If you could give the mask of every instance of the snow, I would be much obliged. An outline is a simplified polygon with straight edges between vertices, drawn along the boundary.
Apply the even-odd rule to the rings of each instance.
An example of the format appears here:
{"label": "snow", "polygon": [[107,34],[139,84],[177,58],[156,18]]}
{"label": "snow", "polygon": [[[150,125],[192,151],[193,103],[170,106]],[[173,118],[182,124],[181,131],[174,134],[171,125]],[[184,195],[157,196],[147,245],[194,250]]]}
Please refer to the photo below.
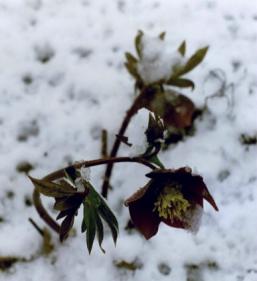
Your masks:
{"label": "snow", "polygon": [[150,84],[162,80],[166,81],[171,77],[174,72],[175,68],[182,65],[184,60],[182,55],[177,51],[172,50],[165,40],[158,37],[153,37],[143,34],[142,39],[142,58],[139,62],[137,68],[140,76],[146,84]]}
{"label": "snow", "polygon": [[[257,224],[256,155],[256,145],[242,145],[240,138],[242,134],[257,136],[256,118],[257,88],[256,70],[257,64],[256,42],[257,38],[257,1],[187,0],[174,1],[156,0],[127,1],[81,0],[64,0],[0,0],[0,214],[0,256],[17,256],[32,260],[15,264],[8,270],[0,273],[0,280],[71,280],[75,281],[82,280],[146,280],[253,281],[257,280],[256,235]],[[115,248],[110,233],[106,234],[103,244],[106,254],[102,254],[96,242],[90,257],[87,252],[85,238],[80,232],[82,213],[78,214],[75,224],[76,233],[62,244],[58,242],[58,237],[52,233],[55,250],[48,256],[40,255],[42,238],[27,220],[30,216],[43,229],[44,224],[30,203],[32,186],[25,174],[16,172],[16,166],[23,161],[27,161],[33,165],[32,176],[41,177],[74,161],[96,159],[100,154],[100,133],[102,128],[107,129],[110,135],[109,145],[114,139],[122,119],[134,96],[132,79],[123,67],[125,51],[134,52],[133,40],[138,30],[143,30],[151,39],[166,30],[165,50],[173,54],[180,43],[186,38],[189,54],[201,46],[209,45],[210,49],[203,63],[187,77],[196,83],[196,91],[182,90],[199,106],[207,105],[209,111],[196,121],[196,131],[192,137],[188,137],[159,155],[168,168],[188,166],[202,175],[220,210],[216,212],[206,203],[200,228],[196,235],[161,224],[158,234],[148,242],[135,231],[129,232],[124,229],[129,218],[128,209],[123,206],[124,200],[145,184],[147,169],[137,164],[116,164],[112,180],[113,189],[109,197],[109,203],[118,217],[120,225],[120,234]],[[123,155],[133,154],[134,148],[142,147],[149,114],[143,109],[132,121],[127,132],[132,148],[123,145],[119,153]],[[167,75],[173,61],[161,68],[159,64],[153,64],[158,77],[146,72],[148,82]],[[91,182],[100,190],[104,167],[91,168]],[[142,266],[134,271],[117,268],[115,263],[123,260],[130,262],[135,261]],[[154,59],[156,48],[163,43],[156,41],[158,46],[149,50],[149,57]],[[53,200],[45,198],[43,203],[52,211]],[[220,92],[223,85],[223,95],[210,96]],[[159,268],[171,268],[166,271]],[[218,76],[212,75],[213,70]]]}

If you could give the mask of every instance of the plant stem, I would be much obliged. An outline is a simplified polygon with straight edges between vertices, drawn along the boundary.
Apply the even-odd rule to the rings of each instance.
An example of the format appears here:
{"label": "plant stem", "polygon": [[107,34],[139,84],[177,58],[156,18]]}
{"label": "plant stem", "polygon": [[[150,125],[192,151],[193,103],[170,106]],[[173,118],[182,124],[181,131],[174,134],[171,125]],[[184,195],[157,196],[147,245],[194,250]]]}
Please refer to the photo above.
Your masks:
{"label": "plant stem", "polygon": [[[121,143],[121,137],[125,135],[124,134],[132,118],[142,106],[142,102],[146,95],[148,91],[152,91],[151,90],[150,88],[142,88],[141,92],[134,102],[130,108],[126,113],[125,118],[124,118],[118,133],[119,138],[116,138],[116,139],[113,145],[110,155],[110,157],[116,157],[119,148]],[[103,197],[107,198],[108,194],[109,184],[113,168],[113,164],[116,162],[112,162],[107,165],[105,172],[104,178],[103,180],[102,191],[101,193]]]}
{"label": "plant stem", "polygon": [[[73,167],[77,169],[81,168],[82,166],[86,167],[90,167],[100,165],[112,163],[116,163],[129,162],[138,163],[148,167],[151,169],[156,169],[156,166],[152,164],[146,160],[140,157],[111,157],[113,158],[100,159],[88,161],[84,161],[76,163],[65,168],[61,169],[49,174],[43,178],[43,180],[52,181],[59,179],[65,176],[64,170],[68,168]],[[33,199],[34,205],[39,215],[46,223],[51,228],[56,232],[59,233],[60,229],[60,225],[51,217],[44,207],[41,200],[39,191],[35,187],[33,194]]]}

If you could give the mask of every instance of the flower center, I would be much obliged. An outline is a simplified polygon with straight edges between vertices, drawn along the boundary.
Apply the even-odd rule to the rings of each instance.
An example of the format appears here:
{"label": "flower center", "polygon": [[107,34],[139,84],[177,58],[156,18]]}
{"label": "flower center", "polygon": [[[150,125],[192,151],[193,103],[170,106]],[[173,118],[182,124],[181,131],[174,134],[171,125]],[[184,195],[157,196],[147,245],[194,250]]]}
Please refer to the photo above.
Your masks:
{"label": "flower center", "polygon": [[157,211],[160,217],[162,217],[165,219],[181,219],[185,214],[190,205],[190,203],[185,199],[183,195],[179,190],[179,186],[175,185],[169,185],[164,188],[158,197],[156,202],[154,203],[154,207],[153,211]]}

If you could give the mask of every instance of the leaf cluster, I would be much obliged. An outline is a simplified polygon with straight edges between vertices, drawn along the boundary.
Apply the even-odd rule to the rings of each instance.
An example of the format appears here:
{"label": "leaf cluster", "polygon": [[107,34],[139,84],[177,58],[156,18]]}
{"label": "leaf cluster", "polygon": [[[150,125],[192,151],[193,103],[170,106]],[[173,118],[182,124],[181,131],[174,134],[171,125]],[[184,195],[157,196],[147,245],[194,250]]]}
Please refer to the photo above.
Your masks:
{"label": "leaf cluster", "polygon": [[[91,252],[96,233],[100,248],[103,252],[102,243],[104,236],[104,230],[103,221],[105,221],[110,228],[114,242],[116,243],[118,232],[118,223],[116,218],[104,200],[93,187],[88,180],[84,179],[79,172],[73,167],[65,170],[65,177],[56,182],[45,179],[37,179],[30,177],[31,180],[38,192],[46,196],[54,198],[55,202],[54,207],[59,213],[56,218],[56,220],[63,219],[59,231],[59,235],[60,241],[64,241],[67,237],[74,223],[75,218],[82,203],[84,208],[83,217],[81,228],[81,232],[86,232],[86,242],[89,253]],[[83,191],[77,190],[82,187],[83,187]]]}
{"label": "leaf cluster", "polygon": [[87,246],[89,253],[91,252],[95,236],[97,236],[99,246],[104,253],[106,251],[102,247],[102,243],[104,236],[104,227],[103,222],[104,220],[110,229],[114,243],[116,244],[117,239],[118,235],[118,224],[117,220],[115,216],[106,203],[104,199],[103,199],[89,182],[85,182],[85,184],[89,190],[89,192],[83,203],[84,207],[84,214],[82,222],[81,229],[82,233],[86,231],[86,238]]}
{"label": "leaf cluster", "polygon": [[[150,85],[145,82],[140,75],[138,69],[138,65],[142,62],[144,54],[144,47],[142,41],[144,34],[142,31],[138,31],[138,33],[135,38],[135,44],[136,56],[128,52],[125,53],[126,59],[125,66],[127,70],[130,74],[136,81],[136,85],[140,87],[150,86],[157,85],[165,85],[172,86],[180,88],[189,88],[194,89],[195,85],[193,81],[184,77],[185,74],[187,74],[197,67],[203,60],[205,57],[209,47],[207,46],[199,49],[188,58],[186,60],[186,56],[187,46],[186,41],[182,42],[177,49],[177,50],[184,59],[186,61],[181,65],[177,65],[172,70],[168,79],[162,79],[151,84]],[[165,32],[163,32],[158,36],[160,40],[165,40]]]}

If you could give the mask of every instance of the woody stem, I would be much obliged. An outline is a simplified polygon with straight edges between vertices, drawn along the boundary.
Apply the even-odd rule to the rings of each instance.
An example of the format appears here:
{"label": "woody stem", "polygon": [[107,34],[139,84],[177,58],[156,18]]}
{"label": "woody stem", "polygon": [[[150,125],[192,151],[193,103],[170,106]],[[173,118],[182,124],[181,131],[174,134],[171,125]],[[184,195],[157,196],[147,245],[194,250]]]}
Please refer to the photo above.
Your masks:
{"label": "woody stem", "polygon": [[[138,97],[136,98],[134,102],[130,108],[126,113],[125,118],[124,118],[118,133],[117,135],[119,136],[115,141],[112,148],[110,155],[110,157],[116,157],[118,151],[121,143],[122,136],[124,136],[126,130],[132,118],[142,106],[144,103],[144,99],[148,96],[146,95],[151,94],[151,92],[155,90],[149,87],[145,87],[143,88],[142,88],[140,93]],[[109,164],[108,162],[105,172],[104,178],[103,180],[102,191],[101,193],[103,197],[107,198],[110,185],[110,179],[112,174],[113,166],[114,162],[110,162]]]}

